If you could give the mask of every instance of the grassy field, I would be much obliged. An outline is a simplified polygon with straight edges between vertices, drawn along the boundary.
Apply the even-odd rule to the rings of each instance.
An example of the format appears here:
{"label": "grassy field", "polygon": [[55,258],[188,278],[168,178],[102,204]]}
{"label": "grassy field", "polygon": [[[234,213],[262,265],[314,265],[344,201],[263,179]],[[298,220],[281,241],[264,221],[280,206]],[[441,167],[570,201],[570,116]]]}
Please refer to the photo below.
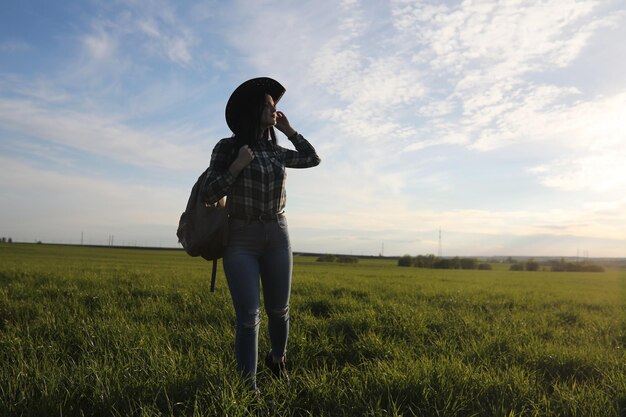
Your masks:
{"label": "grassy field", "polygon": [[[390,260],[362,260],[357,264],[323,264],[302,256],[295,259],[289,358],[292,380],[288,386],[261,370],[257,379],[263,395],[257,401],[248,394],[237,377],[232,353],[234,316],[224,278],[220,271],[215,294],[209,292],[209,264],[178,251],[142,250],[7,244],[0,246],[0,416],[136,415],[233,416],[256,415],[259,411],[270,416],[626,416],[626,272],[579,273],[437,270],[398,267]],[[263,320],[260,351],[269,349]]]}

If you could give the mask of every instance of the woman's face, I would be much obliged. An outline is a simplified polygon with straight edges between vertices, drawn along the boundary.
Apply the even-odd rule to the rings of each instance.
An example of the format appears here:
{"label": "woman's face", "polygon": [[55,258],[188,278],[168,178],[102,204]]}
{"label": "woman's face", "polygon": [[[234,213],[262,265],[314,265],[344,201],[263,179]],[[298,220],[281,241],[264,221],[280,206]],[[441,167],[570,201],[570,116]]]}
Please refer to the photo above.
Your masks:
{"label": "woman's face", "polygon": [[265,94],[265,98],[264,105],[261,115],[260,127],[263,129],[276,125],[276,109],[275,104],[273,98],[269,94]]}

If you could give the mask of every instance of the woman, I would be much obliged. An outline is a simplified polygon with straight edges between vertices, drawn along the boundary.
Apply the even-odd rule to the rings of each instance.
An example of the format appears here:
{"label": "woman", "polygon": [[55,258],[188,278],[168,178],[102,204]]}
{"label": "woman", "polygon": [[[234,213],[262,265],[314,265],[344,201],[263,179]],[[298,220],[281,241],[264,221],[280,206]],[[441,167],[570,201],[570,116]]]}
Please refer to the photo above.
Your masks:
{"label": "woman", "polygon": [[[245,82],[233,92],[226,107],[226,121],[234,135],[218,142],[213,151],[205,187],[209,202],[213,203],[226,195],[229,218],[229,238],[223,260],[224,268],[236,315],[236,329],[235,352],[238,367],[256,390],[257,349],[260,318],[260,277],[271,345],[271,350],[265,357],[265,362],[275,377],[288,379],[285,357],[289,326],[289,303],[292,269],[292,257],[286,220],[284,215],[286,168],[306,168],[318,165],[320,161],[314,147],[292,128],[285,114],[276,110],[276,105],[286,89],[275,80],[268,78],[256,78]],[[277,145],[274,127],[286,135],[297,150],[288,150]]]}

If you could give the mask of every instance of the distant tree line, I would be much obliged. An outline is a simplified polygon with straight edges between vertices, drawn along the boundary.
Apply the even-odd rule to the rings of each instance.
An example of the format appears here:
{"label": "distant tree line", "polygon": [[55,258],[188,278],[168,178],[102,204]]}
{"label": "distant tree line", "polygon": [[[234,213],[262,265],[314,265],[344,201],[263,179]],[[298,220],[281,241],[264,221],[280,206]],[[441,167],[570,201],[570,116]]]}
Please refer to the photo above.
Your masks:
{"label": "distant tree line", "polygon": [[7,237],[2,237],[1,239],[0,237],[0,242],[3,243],[12,243],[12,239],[11,237],[5,238]]}
{"label": "distant tree line", "polygon": [[402,256],[398,261],[398,266],[409,267],[444,269],[470,269],[491,270],[492,268],[490,264],[486,263],[481,263],[477,258],[459,258],[461,257],[447,258],[440,257],[431,254],[427,255],[419,255],[415,256],[407,255]]}
{"label": "distant tree line", "polygon": [[350,263],[358,263],[358,258],[354,256],[337,255],[327,254],[321,256],[317,258],[316,262],[329,262]]}
{"label": "distant tree line", "polygon": [[606,270],[600,265],[594,264],[587,261],[577,262],[567,262],[562,258],[559,260],[550,260],[542,263],[536,262],[532,258],[525,262],[515,262],[511,264],[510,269],[512,271],[528,271],[549,270],[553,272],[603,272]]}

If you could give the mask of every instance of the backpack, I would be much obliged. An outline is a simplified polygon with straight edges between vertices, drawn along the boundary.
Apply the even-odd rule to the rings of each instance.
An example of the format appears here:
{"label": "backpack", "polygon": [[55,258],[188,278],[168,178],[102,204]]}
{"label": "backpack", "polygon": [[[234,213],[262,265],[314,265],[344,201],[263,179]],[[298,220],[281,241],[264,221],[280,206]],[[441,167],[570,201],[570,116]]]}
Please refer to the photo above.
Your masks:
{"label": "backpack", "polygon": [[217,267],[217,260],[223,256],[224,248],[227,242],[228,222],[227,210],[223,198],[214,204],[207,203],[203,191],[203,186],[208,173],[208,169],[200,176],[192,188],[186,207],[180,218],[176,234],[186,253],[193,257],[200,256],[209,261],[213,261],[211,284],[211,292],[214,292]]}

